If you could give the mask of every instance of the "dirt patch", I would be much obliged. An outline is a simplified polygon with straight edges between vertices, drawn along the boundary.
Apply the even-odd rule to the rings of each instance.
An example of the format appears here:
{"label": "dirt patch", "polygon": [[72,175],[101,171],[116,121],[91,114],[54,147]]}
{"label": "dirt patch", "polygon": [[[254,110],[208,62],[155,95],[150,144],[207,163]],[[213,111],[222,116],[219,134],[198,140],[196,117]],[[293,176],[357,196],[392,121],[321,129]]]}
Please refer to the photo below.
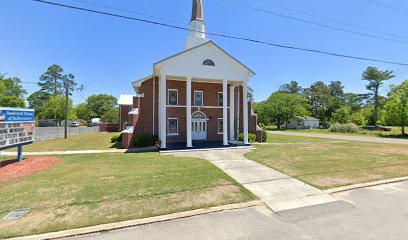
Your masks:
{"label": "dirt patch", "polygon": [[9,163],[9,164],[5,166],[0,168],[0,183],[5,183],[15,179],[17,179],[31,175],[51,168],[60,163],[62,159],[56,157],[46,156],[41,156],[37,157],[31,157],[27,158],[20,162]]}

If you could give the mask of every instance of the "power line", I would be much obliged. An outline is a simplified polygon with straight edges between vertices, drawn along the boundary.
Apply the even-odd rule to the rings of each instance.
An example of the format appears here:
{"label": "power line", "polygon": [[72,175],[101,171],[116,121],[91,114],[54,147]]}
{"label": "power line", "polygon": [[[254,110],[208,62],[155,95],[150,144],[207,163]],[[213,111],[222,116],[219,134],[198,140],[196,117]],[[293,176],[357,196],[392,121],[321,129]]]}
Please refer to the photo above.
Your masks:
{"label": "power line", "polygon": [[391,9],[395,11],[401,12],[403,13],[408,14],[408,10],[403,9],[390,5],[385,4],[372,0],[363,0],[363,1],[379,6],[386,8]]}
{"label": "power line", "polygon": [[80,91],[77,90],[79,89],[75,89],[76,92],[86,101],[88,100],[82,95]]}
{"label": "power line", "polygon": [[75,2],[84,3],[90,5],[97,6],[110,9],[124,12],[131,13],[143,16],[148,17],[155,19],[168,21],[181,24],[183,25],[187,25],[185,24],[187,23],[176,20],[168,18],[160,17],[155,16],[138,12],[130,10],[120,8],[112,7],[107,5],[99,4],[91,2],[80,0],[70,0]]}
{"label": "power line", "polygon": [[[280,44],[249,38],[239,37],[211,32],[206,32],[206,34],[210,35],[229,39],[240,40],[255,43],[272,46],[280,48],[289,49],[320,54],[351,59],[368,61],[384,63],[403,66],[408,66],[408,63],[389,61],[371,58],[361,57],[343,54],[328,52],[321,50],[305,48],[298,47]],[[132,17],[106,12],[80,7],[41,0],[31,0],[37,2],[66,8],[103,15],[125,19],[130,20],[136,21],[153,25],[182,30],[186,31],[190,31],[190,28],[181,27],[169,24],[154,21],[138,18]],[[199,33],[203,33],[204,32],[192,30]]]}
{"label": "power line", "polygon": [[307,20],[278,13],[268,10],[258,8],[239,3],[227,1],[230,4],[238,6],[252,10],[269,14],[279,17],[293,20],[309,24],[318,26],[329,29],[345,32],[358,35],[367,37],[377,39],[393,42],[404,44],[408,44],[408,42],[379,36],[374,35],[355,31],[346,29],[317,22]]}
{"label": "power line", "polygon": [[323,20],[332,22],[359,29],[372,32],[375,33],[381,34],[403,39],[408,39],[408,37],[406,36],[401,35],[393,33],[386,32],[371,28],[340,20],[327,17],[314,14],[310,12],[303,11],[276,4],[277,3],[272,3],[268,1],[262,0],[258,0],[272,6],[278,8],[293,12],[307,16],[319,18]]}

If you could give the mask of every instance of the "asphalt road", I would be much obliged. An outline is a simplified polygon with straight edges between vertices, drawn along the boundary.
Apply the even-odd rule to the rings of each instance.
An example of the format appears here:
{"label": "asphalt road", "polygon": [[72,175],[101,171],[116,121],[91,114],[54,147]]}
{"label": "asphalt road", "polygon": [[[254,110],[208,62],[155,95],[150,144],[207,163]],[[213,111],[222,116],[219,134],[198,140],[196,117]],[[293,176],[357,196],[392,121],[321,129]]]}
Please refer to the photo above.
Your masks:
{"label": "asphalt road", "polygon": [[289,239],[319,240],[356,239],[381,239],[406,240],[408,235],[408,182],[404,182],[362,189],[337,194],[333,195],[342,201],[309,207],[274,213],[264,206],[261,206],[238,210],[210,214],[171,221],[151,224],[132,228],[73,238],[78,240],[101,239],[136,239],[140,240],[163,239],[171,240],[180,239],[193,240],[234,239],[263,239],[267,240],[274,239],[284,240]]}
{"label": "asphalt road", "polygon": [[[42,141],[51,139],[60,138],[64,137],[64,127],[36,127],[36,133],[35,140],[38,141]],[[73,136],[86,133],[99,131],[99,126],[94,126],[96,127],[78,127],[72,128],[74,127],[68,127],[68,134],[69,136]]]}

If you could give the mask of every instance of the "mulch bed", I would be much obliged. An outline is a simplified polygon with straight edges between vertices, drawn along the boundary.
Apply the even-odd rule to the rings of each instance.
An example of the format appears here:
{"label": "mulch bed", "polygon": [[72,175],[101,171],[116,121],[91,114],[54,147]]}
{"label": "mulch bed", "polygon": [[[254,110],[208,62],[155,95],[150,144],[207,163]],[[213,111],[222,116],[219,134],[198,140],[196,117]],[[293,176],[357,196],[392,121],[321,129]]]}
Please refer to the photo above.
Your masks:
{"label": "mulch bed", "polygon": [[56,157],[46,156],[38,156],[34,157],[29,157],[20,162],[16,162],[15,160],[5,161],[1,161],[0,172],[0,183],[5,183],[15,179],[17,179],[31,175],[39,172],[44,171],[53,167],[60,163],[62,159]]}

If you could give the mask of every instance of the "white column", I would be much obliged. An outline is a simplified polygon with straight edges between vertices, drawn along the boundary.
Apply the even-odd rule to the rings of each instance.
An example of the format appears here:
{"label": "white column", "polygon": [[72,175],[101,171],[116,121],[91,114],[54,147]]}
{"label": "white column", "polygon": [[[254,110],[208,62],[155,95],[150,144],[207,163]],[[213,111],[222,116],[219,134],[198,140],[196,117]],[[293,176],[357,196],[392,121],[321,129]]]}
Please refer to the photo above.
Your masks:
{"label": "white column", "polygon": [[228,142],[228,110],[227,106],[228,102],[228,84],[227,80],[223,80],[223,145],[225,146],[229,145]]}
{"label": "white column", "polygon": [[160,93],[159,112],[160,132],[161,148],[164,149],[166,148],[167,127],[166,105],[167,100],[166,93],[166,75],[160,75]]}
{"label": "white column", "polygon": [[246,144],[250,143],[248,141],[248,92],[247,81],[244,81],[243,86],[243,98],[242,96],[243,102],[243,127],[244,139],[244,143]]}
{"label": "white column", "polygon": [[235,113],[235,88],[237,87],[233,86],[230,86],[230,114],[229,118],[230,126],[230,141],[234,141],[235,139],[235,115],[234,117]]}
{"label": "white column", "polygon": [[187,136],[187,148],[189,148],[193,147],[192,144],[192,115],[191,110],[192,86],[192,81],[191,77],[187,77],[186,92],[186,118]]}

